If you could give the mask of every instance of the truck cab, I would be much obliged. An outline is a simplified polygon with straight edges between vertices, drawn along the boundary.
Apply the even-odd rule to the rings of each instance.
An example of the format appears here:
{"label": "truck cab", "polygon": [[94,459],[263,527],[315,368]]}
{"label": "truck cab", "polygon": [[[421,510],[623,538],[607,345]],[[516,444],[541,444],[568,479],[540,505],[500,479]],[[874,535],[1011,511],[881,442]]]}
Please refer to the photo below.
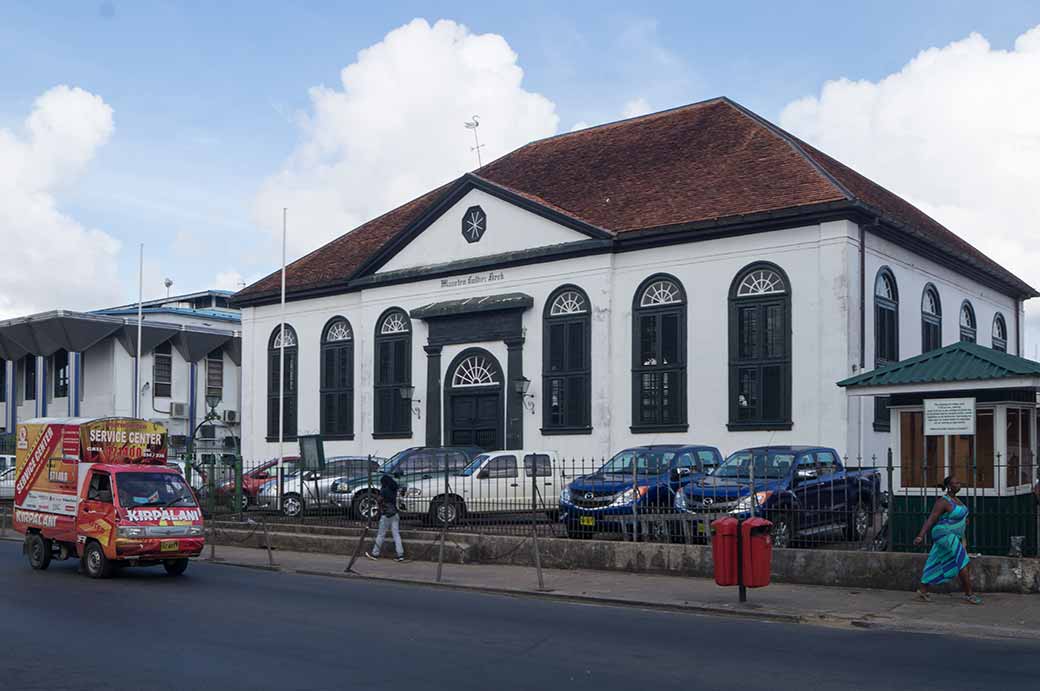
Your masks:
{"label": "truck cab", "polygon": [[712,521],[729,515],[739,519],[761,516],[773,521],[773,545],[783,549],[798,540],[804,541],[843,538],[849,541],[861,541],[869,529],[880,498],[880,473],[875,469],[851,469],[844,466],[838,452],[832,448],[817,446],[770,446],[748,448],[734,452],[711,474],[687,485],[675,495],[675,508],[689,537],[707,539]]}

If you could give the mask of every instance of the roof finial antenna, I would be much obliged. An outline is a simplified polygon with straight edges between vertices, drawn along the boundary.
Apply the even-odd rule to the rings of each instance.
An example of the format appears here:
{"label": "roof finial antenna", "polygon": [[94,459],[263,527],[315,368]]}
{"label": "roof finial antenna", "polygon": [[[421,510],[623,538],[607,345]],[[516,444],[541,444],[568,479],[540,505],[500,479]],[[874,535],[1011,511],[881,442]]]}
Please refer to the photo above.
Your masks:
{"label": "roof finial antenna", "polygon": [[464,123],[465,127],[473,131],[475,146],[470,150],[476,152],[478,163],[478,168],[483,166],[480,152],[480,149],[484,146],[479,143],[477,132],[477,128],[479,127],[479,115],[473,115],[472,120]]}

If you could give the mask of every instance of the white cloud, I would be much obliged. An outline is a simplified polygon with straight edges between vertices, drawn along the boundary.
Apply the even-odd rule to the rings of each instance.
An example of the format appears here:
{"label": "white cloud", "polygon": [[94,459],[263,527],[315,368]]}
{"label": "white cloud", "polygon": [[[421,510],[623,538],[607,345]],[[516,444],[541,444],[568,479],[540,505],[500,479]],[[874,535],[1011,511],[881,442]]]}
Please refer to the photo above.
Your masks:
{"label": "white cloud", "polygon": [[[924,50],[899,71],[876,82],[841,79],[826,83],[819,94],[790,103],[781,113],[782,126],[909,200],[1035,287],[1040,286],[1040,231],[1040,29],[1039,25],[1017,39],[1013,50],[996,50],[978,33],[946,46]],[[1027,302],[1027,353],[1031,355],[1040,338],[1040,303],[1035,300]]]}
{"label": "white cloud", "polygon": [[244,287],[244,279],[242,274],[232,269],[229,269],[218,273],[213,282],[212,288],[218,290],[227,290],[236,292],[240,290]]}
{"label": "white cloud", "polygon": [[101,230],[88,228],[59,210],[57,196],[61,189],[81,174],[113,131],[112,109],[99,97],[81,89],[58,85],[38,97],[20,132],[0,128],[0,239],[4,248],[4,267],[0,274],[0,317],[10,317],[53,308],[86,309],[119,301],[120,287],[115,264],[121,243]]}
{"label": "white cloud", "polygon": [[280,238],[282,207],[289,208],[290,252],[295,257],[355,226],[476,167],[472,133],[462,126],[475,113],[480,115],[479,133],[484,163],[532,140],[554,134],[559,123],[553,102],[522,87],[523,71],[505,38],[494,34],[475,34],[454,21],[442,20],[432,25],[419,18],[387,34],[382,41],[358,53],[356,61],[343,69],[338,87],[317,86],[310,90],[311,110],[299,118],[301,141],[283,168],[264,182],[254,203],[256,223]]}
{"label": "white cloud", "polygon": [[651,107],[647,100],[643,97],[639,97],[626,102],[622,110],[622,118],[627,119],[647,114],[651,112]]}

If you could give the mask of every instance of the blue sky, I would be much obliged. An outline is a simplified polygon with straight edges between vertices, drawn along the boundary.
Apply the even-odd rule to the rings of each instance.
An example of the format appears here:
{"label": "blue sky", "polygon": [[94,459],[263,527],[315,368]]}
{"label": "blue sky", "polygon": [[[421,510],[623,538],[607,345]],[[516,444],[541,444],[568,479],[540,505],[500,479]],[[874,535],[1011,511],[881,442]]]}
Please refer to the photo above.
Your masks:
{"label": "blue sky", "polygon": [[276,248],[270,231],[258,225],[256,197],[265,180],[279,172],[302,144],[300,116],[314,106],[308,89],[321,84],[341,90],[340,71],[389,32],[417,18],[456,20],[474,34],[502,35],[524,73],[522,87],[553,102],[560,131],[619,118],[630,100],[639,99],[652,110],[726,94],[778,123],[784,107],[797,99],[818,94],[825,82],[844,77],[875,82],[899,71],[922,50],[982,34],[994,50],[1011,50],[1017,37],[1040,23],[1040,3],[1027,1],[977,2],[677,2],[673,3],[553,2],[506,3],[120,2],[73,3],[6,2],[0,8],[0,128],[18,133],[39,96],[63,83],[99,96],[113,110],[114,130],[81,173],[52,190],[58,209],[84,226],[101,230],[123,243],[117,256],[121,302],[134,298],[137,242],[145,242],[150,272],[147,291],[156,293],[165,274],[183,291],[208,287],[219,273],[233,271],[250,280],[276,267]]}

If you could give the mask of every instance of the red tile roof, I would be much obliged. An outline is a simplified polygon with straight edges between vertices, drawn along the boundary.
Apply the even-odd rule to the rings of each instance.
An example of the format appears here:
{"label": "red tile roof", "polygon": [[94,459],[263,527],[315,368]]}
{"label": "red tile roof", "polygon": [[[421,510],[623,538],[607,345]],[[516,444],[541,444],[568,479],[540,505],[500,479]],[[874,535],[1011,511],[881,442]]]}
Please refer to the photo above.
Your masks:
{"label": "red tile roof", "polygon": [[[830,203],[858,204],[943,253],[989,275],[1014,294],[1034,296],[1036,291],[923,212],[842,164],[727,99],[716,99],[532,142],[475,171],[476,176],[560,214],[619,236],[629,232],[728,219]],[[450,193],[457,181],[426,194],[359,227],[289,265],[287,269],[288,293],[347,285],[363,266]],[[239,292],[235,300],[247,303],[278,295],[280,275],[276,272]]]}

